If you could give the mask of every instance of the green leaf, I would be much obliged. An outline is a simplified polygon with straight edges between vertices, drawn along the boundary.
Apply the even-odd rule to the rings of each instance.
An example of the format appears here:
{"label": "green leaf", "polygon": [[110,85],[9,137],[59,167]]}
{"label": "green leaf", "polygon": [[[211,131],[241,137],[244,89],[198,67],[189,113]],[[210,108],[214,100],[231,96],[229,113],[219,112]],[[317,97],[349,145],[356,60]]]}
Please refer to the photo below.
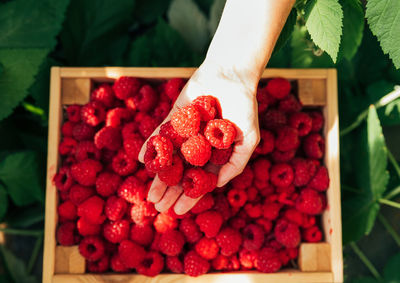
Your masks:
{"label": "green leaf", "polygon": [[60,39],[62,47],[61,52],[63,57],[69,65],[78,65],[91,66],[108,64],[112,64],[121,57],[128,47],[129,39],[128,31],[132,21],[132,16],[134,5],[134,0],[121,0],[117,2],[106,0],[72,0],[67,12],[67,17],[62,31],[60,35]]}
{"label": "green leaf", "polygon": [[306,26],[315,44],[328,53],[334,62],[336,62],[342,31],[342,24],[343,12],[341,6],[338,2],[338,0],[309,0],[306,5],[305,12]]}
{"label": "green leaf", "polygon": [[34,81],[35,76],[38,71],[40,65],[50,49],[16,49],[0,49],[0,60],[4,66],[4,71],[0,78],[0,121],[10,115],[15,107],[26,97],[28,89]]}
{"label": "green leaf", "polygon": [[399,270],[400,266],[400,252],[389,259],[384,268],[384,274],[385,282],[388,283],[399,283],[400,281],[400,274]]}
{"label": "green leaf", "polygon": [[343,54],[344,57],[348,60],[352,59],[361,43],[363,34],[364,24],[364,13],[361,4],[359,0],[340,0],[343,10],[343,33],[340,48],[339,54]]}
{"label": "green leaf", "polygon": [[213,36],[214,35],[219,23],[226,1],[227,0],[214,0],[214,1],[210,9],[209,26],[209,31],[211,36]]}
{"label": "green leaf", "polygon": [[2,184],[0,184],[0,220],[1,222],[7,212],[8,206],[8,199],[7,192]]}
{"label": "green leaf", "polygon": [[208,22],[206,17],[193,0],[173,0],[171,4],[167,13],[169,22],[170,24],[182,37],[192,49],[200,53],[204,51],[210,39],[210,36],[208,28]]}
{"label": "green leaf", "polygon": [[212,6],[215,1],[216,0],[194,0],[198,6],[203,12],[203,13],[207,15],[212,12],[210,11]]}
{"label": "green leaf", "polygon": [[25,263],[19,258],[15,256],[12,252],[7,249],[2,245],[0,245],[0,254],[3,260],[3,263],[6,271],[13,280],[14,282],[23,283],[36,283],[38,282],[34,276],[29,275]]}
{"label": "green leaf", "polygon": [[296,9],[292,9],[281,32],[279,37],[276,43],[274,48],[274,52],[276,52],[280,50],[287,42],[291,36],[293,32],[296,23],[297,13]]}
{"label": "green leaf", "polygon": [[396,68],[400,68],[400,44],[399,46],[400,38],[400,1],[396,0],[368,0],[367,3],[366,15],[371,31],[378,39],[385,54],[389,54],[389,56],[392,60]]}
{"label": "green leaf", "polygon": [[32,151],[23,151],[10,154],[0,161],[0,179],[5,186],[10,197],[17,206],[27,205],[37,201],[44,202],[44,197],[43,190],[41,185],[39,167],[36,153]]}
{"label": "green leaf", "polygon": [[141,22],[141,23],[148,24],[157,20],[158,18],[163,16],[166,12],[170,4],[171,0],[154,0],[150,1],[146,0],[136,0],[134,10],[134,18]]}
{"label": "green leaf", "polygon": [[19,209],[15,210],[11,213],[7,215],[5,220],[11,228],[28,228],[35,224],[42,222],[44,219],[44,209],[43,205],[41,205],[35,204],[37,205],[29,206],[25,206],[23,210]]}
{"label": "green leaf", "polygon": [[349,282],[351,283],[378,283],[380,282],[376,279],[371,277],[363,277],[355,279],[354,279]]}

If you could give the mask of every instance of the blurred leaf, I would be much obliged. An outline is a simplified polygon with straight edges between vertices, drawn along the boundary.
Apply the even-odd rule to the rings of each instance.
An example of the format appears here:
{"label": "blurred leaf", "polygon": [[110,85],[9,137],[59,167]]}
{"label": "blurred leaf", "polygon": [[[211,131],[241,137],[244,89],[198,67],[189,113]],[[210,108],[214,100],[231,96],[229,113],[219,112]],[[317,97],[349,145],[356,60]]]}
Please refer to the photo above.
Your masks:
{"label": "blurred leaf", "polygon": [[360,278],[351,280],[350,283],[378,283],[380,282],[376,279],[371,277],[362,277]]}
{"label": "blurred leaf", "polygon": [[28,228],[35,224],[36,224],[44,220],[44,209],[43,205],[41,205],[35,204],[37,205],[25,206],[23,210],[17,210],[13,211],[13,213],[7,215],[5,220],[11,228]]}
{"label": "blurred leaf", "polygon": [[210,39],[210,36],[208,28],[208,23],[207,19],[202,11],[201,11],[193,0],[173,0],[171,4],[167,13],[169,22],[170,24],[182,37],[192,49],[200,53],[204,51]]}
{"label": "blurred leaf", "polygon": [[198,6],[202,11],[205,15],[211,14],[211,8],[213,4],[214,4],[216,0],[194,0]]}
{"label": "blurred leaf", "polygon": [[369,25],[372,32],[378,39],[385,54],[389,54],[389,56],[392,60],[396,68],[400,68],[400,48],[399,44],[400,40],[400,19],[399,15],[400,11],[400,1],[396,0],[367,0],[366,16]]}
{"label": "blurred leaf", "polygon": [[148,24],[155,21],[160,17],[162,17],[167,10],[170,4],[171,0],[154,0],[150,1],[146,0],[136,0],[133,14],[135,19],[141,22],[141,23]]}
{"label": "blurred leaf", "polygon": [[338,2],[338,0],[309,0],[306,5],[305,10],[306,27],[310,34],[312,39],[315,43],[318,46],[329,54],[334,62],[336,62],[338,50],[339,50],[340,40],[342,33],[342,25],[343,13],[341,5]]}
{"label": "blurred leaf", "polygon": [[0,220],[1,222],[6,213],[8,208],[8,199],[7,192],[2,184],[0,182]]}
{"label": "blurred leaf", "polygon": [[288,41],[292,35],[294,28],[296,23],[297,13],[296,9],[292,9],[287,19],[278,39],[276,43],[274,48],[274,52],[276,52],[280,50]]}
{"label": "blurred leaf", "polygon": [[0,160],[0,179],[4,184],[10,197],[17,206],[27,205],[37,201],[44,202],[44,196],[40,180],[39,166],[36,153],[32,151],[22,151],[20,152],[10,154],[3,159],[5,160]]}
{"label": "blurred leaf", "polygon": [[400,283],[400,274],[399,270],[400,266],[400,253],[397,254],[389,259],[384,268],[384,274],[385,282],[390,283]]}
{"label": "blurred leaf", "polygon": [[3,260],[4,266],[6,271],[13,280],[16,283],[36,283],[38,282],[34,276],[29,275],[25,264],[21,259],[17,257],[10,251],[4,247],[5,246],[0,245],[0,253]]}
{"label": "blurred leaf", "polygon": [[211,37],[214,35],[219,23],[226,1],[227,0],[214,0],[214,1],[210,9],[209,26],[209,30]]}

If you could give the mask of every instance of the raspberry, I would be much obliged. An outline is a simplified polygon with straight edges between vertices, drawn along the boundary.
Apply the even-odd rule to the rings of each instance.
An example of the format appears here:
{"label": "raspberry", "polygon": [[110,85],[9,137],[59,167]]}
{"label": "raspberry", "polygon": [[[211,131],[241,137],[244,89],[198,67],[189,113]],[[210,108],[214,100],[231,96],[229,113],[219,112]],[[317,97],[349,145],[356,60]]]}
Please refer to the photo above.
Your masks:
{"label": "raspberry", "polygon": [[140,134],[141,134],[143,138],[147,139],[154,131],[157,127],[159,123],[160,122],[156,119],[147,115],[143,117],[144,118],[140,121],[139,128]]}
{"label": "raspberry", "polygon": [[271,166],[271,162],[267,159],[263,158],[258,158],[252,165],[253,172],[254,174],[254,178],[258,180],[264,181],[268,181],[269,179],[269,171]]}
{"label": "raspberry", "polygon": [[289,81],[287,79],[281,78],[275,78],[268,81],[268,82],[265,88],[270,95],[278,99],[282,99],[286,97],[290,93],[291,89],[291,85]]}
{"label": "raspberry", "polygon": [[246,224],[247,219],[243,217],[235,216],[230,219],[229,226],[233,228],[238,230],[243,228],[247,225]]}
{"label": "raspberry", "polygon": [[323,208],[323,203],[322,199],[320,195],[317,191],[314,190],[309,188],[304,188],[300,193],[300,194],[296,200],[296,202],[295,206],[298,211],[308,214],[314,215],[319,214],[322,212]]}
{"label": "raspberry", "polygon": [[256,95],[257,100],[259,103],[259,107],[260,109],[260,105],[266,105],[261,107],[265,107],[272,106],[277,100],[275,97],[269,94],[267,89],[266,87],[260,88],[262,87],[258,87],[257,92],[257,97]]}
{"label": "raspberry", "polygon": [[191,243],[195,243],[196,242],[202,237],[202,233],[200,232],[199,228],[196,223],[192,218],[185,218],[180,221],[179,225],[179,229],[182,233],[184,236],[187,242]]}
{"label": "raspberry", "polygon": [[60,192],[65,192],[69,190],[74,183],[72,176],[71,171],[69,167],[64,166],[59,169],[58,173],[54,176],[53,181],[55,185]]}
{"label": "raspberry", "polygon": [[306,155],[310,158],[312,158],[319,159],[323,157],[325,150],[325,142],[321,135],[314,133],[311,134],[304,138],[303,144],[303,148]]}
{"label": "raspberry", "polygon": [[221,254],[226,256],[230,256],[237,252],[242,243],[242,237],[240,233],[238,231],[228,227],[222,229],[221,230],[216,237],[217,244],[218,244],[221,250],[220,252]]}
{"label": "raspberry", "polygon": [[181,137],[174,129],[171,124],[171,121],[169,121],[161,125],[159,133],[160,135],[165,137],[169,139],[173,144],[174,148],[180,148],[182,144],[185,140],[185,138]]}
{"label": "raspberry", "polygon": [[123,145],[124,149],[128,156],[132,157],[134,160],[138,160],[138,155],[145,141],[140,134],[135,134],[126,139],[123,141]]}
{"label": "raspberry", "polygon": [[164,233],[169,230],[172,230],[178,227],[178,223],[177,219],[167,214],[163,213],[159,213],[155,218],[154,222],[153,223],[155,230],[160,233]]}
{"label": "raspberry", "polygon": [[261,204],[257,203],[247,203],[244,208],[248,216],[252,218],[256,218],[260,217],[262,213],[262,209]]}
{"label": "raspberry", "polygon": [[143,112],[147,112],[153,108],[157,103],[158,98],[157,94],[153,89],[151,86],[146,84],[141,87],[137,95],[134,96],[134,102],[138,110]]}
{"label": "raspberry", "polygon": [[292,150],[286,151],[283,152],[278,150],[273,151],[271,155],[274,162],[277,163],[287,162],[291,161],[294,157],[296,153],[296,149]]}
{"label": "raspberry", "polygon": [[99,235],[101,230],[101,225],[99,224],[94,224],[88,221],[84,218],[82,216],[77,222],[77,228],[80,235],[84,236]]}
{"label": "raspberry", "polygon": [[146,246],[150,245],[152,243],[154,235],[154,231],[152,227],[149,225],[142,225],[144,226],[138,225],[132,225],[132,227],[130,231],[130,239],[137,243],[141,245]]}
{"label": "raspberry", "polygon": [[147,173],[149,173],[144,167],[143,169],[139,169],[135,174],[135,178],[136,177],[144,183],[146,183],[150,178],[149,174]]}
{"label": "raspberry", "polygon": [[274,232],[275,238],[279,243],[288,248],[294,248],[298,246],[301,238],[300,231],[297,225],[284,219],[279,219],[276,224],[275,227]]}
{"label": "raspberry", "polygon": [[89,261],[96,261],[100,259],[104,256],[105,250],[105,244],[103,240],[100,237],[96,236],[87,236],[82,239],[79,245],[79,250],[82,256]]}
{"label": "raspberry", "polygon": [[232,213],[229,203],[226,197],[223,193],[222,193],[215,195],[214,199],[215,203],[213,209],[219,212],[222,216],[224,220],[228,220],[231,217]]}
{"label": "raspberry", "polygon": [[129,235],[130,225],[128,220],[118,220],[116,221],[108,222],[104,224],[103,229],[103,234],[105,239],[112,243],[119,243],[128,238]]}
{"label": "raspberry", "polygon": [[269,109],[271,110],[267,110],[267,111],[263,117],[263,126],[267,129],[273,129],[271,130],[277,129],[287,124],[287,118],[285,113],[279,110],[275,109]]}
{"label": "raspberry", "polygon": [[81,118],[81,106],[79,105],[69,105],[66,110],[68,119],[71,122],[76,122],[74,123],[80,122]]}
{"label": "raspberry", "polygon": [[308,186],[311,188],[321,192],[327,190],[329,186],[329,177],[327,168],[324,166],[320,166],[317,170],[314,176],[309,183]]}
{"label": "raspberry", "polygon": [[122,218],[127,210],[128,206],[127,202],[123,199],[115,196],[112,196],[108,198],[106,202],[104,212],[105,210],[105,214],[109,220],[116,221],[122,219]]}
{"label": "raspberry", "polygon": [[247,193],[246,191],[248,201],[250,201],[250,202],[259,200],[258,189],[255,188],[255,187],[251,187],[247,189]]}
{"label": "raspberry", "polygon": [[94,189],[90,187],[86,187],[76,184],[71,187],[69,191],[69,198],[73,204],[78,205],[91,196],[95,194],[95,190]]}
{"label": "raspberry", "polygon": [[293,208],[291,208],[284,211],[283,216],[283,218],[291,222],[297,224],[295,225],[301,226],[303,222],[303,219],[304,217],[302,213]]}
{"label": "raspberry", "polygon": [[167,256],[165,261],[167,269],[174,273],[183,273],[183,264],[181,260],[176,256]]}
{"label": "raspberry", "polygon": [[222,216],[219,212],[212,210],[208,210],[197,215],[195,222],[196,222],[199,227],[200,230],[209,238],[215,237],[218,233],[220,229],[223,222],[223,220]]}
{"label": "raspberry", "polygon": [[296,186],[303,186],[307,185],[310,180],[312,176],[311,173],[313,164],[307,160],[306,160],[302,158],[294,158],[291,163],[294,171],[294,177],[293,184]]}
{"label": "raspberry", "polygon": [[157,215],[157,212],[154,207],[154,204],[149,202],[143,201],[143,202],[136,204],[133,205],[130,210],[130,215],[133,222],[138,225],[147,225],[151,223],[156,215]]}
{"label": "raspberry", "polygon": [[74,179],[80,184],[84,186],[90,186],[95,184],[97,175],[102,169],[102,167],[101,163],[95,160],[89,159],[85,159],[87,160],[82,161],[71,166],[71,174]]}
{"label": "raspberry", "polygon": [[316,217],[311,215],[304,214],[303,217],[303,219],[301,227],[304,228],[309,228],[313,226],[314,224],[315,226],[316,221]]}
{"label": "raspberry", "polygon": [[285,127],[280,128],[277,130],[277,134],[275,146],[277,150],[282,151],[288,151],[296,149],[298,147],[300,143],[298,133],[299,132],[295,129],[287,126]]}
{"label": "raspberry", "polygon": [[92,101],[84,105],[81,109],[81,120],[87,124],[91,126],[96,126],[98,125],[105,120],[106,113],[104,107],[100,102],[96,101]]}
{"label": "raspberry", "polygon": [[254,153],[264,155],[269,153],[273,151],[275,147],[275,138],[272,132],[265,130],[260,129],[260,142],[257,146],[254,152]]}
{"label": "raspberry", "polygon": [[219,247],[215,239],[213,238],[210,239],[206,237],[204,237],[198,241],[194,247],[196,252],[202,257],[208,260],[214,259],[218,254],[219,250]]}
{"label": "raspberry", "polygon": [[230,260],[226,257],[220,254],[218,254],[217,257],[212,260],[212,267],[216,270],[223,270],[227,269],[229,261]]}
{"label": "raspberry", "polygon": [[219,112],[219,104],[215,97],[209,96],[199,96],[201,97],[196,98],[192,103],[196,108],[199,112],[201,117],[201,121],[203,121],[207,122],[217,117]]}
{"label": "raspberry", "polygon": [[163,270],[164,266],[164,258],[158,252],[154,251],[147,252],[144,258],[139,264],[136,269],[139,274],[143,274],[144,275],[153,277],[157,275]]}
{"label": "raspberry", "polygon": [[265,273],[271,273],[276,272],[281,268],[281,264],[278,253],[272,248],[266,247],[265,246],[258,254],[254,263],[255,266],[258,271]]}
{"label": "raspberry", "polygon": [[205,137],[210,143],[214,147],[220,149],[226,149],[231,146],[235,139],[237,134],[236,129],[233,123],[228,120],[224,119],[216,119],[208,122],[204,132]]}
{"label": "raspberry", "polygon": [[289,119],[289,126],[298,130],[298,134],[300,137],[305,136],[309,134],[312,128],[312,121],[311,117],[307,114],[302,112],[296,112],[291,115]]}
{"label": "raspberry", "polygon": [[317,111],[311,111],[313,112],[309,112],[309,114],[312,119],[312,127],[311,131],[314,132],[318,132],[322,129],[324,122],[324,118],[321,112]]}
{"label": "raspberry", "polygon": [[243,230],[243,234],[244,238],[243,243],[243,247],[249,251],[256,250],[260,249],[264,242],[264,229],[260,226],[256,224],[248,224]]}
{"label": "raspberry", "polygon": [[302,233],[302,238],[307,242],[320,242],[322,239],[322,233],[320,229],[316,226],[312,226],[312,227],[304,229]]}
{"label": "raspberry", "polygon": [[82,161],[89,158],[90,159],[100,160],[101,154],[100,150],[96,147],[92,141],[82,141],[76,146],[75,153],[75,157],[77,161]]}
{"label": "raspberry", "polygon": [[75,152],[75,149],[78,143],[75,139],[68,137],[64,137],[62,141],[60,142],[59,147],[59,151],[60,155],[68,155]]}
{"label": "raspberry", "polygon": [[136,95],[139,90],[141,83],[139,79],[131,77],[121,76],[121,77],[117,79],[114,83],[113,88],[115,95],[117,98],[123,100]]}
{"label": "raspberry", "polygon": [[183,79],[179,78],[174,78],[167,81],[164,86],[164,90],[167,96],[173,101],[177,100],[176,99],[179,95],[181,91],[185,84],[185,82]]}
{"label": "raspberry", "polygon": [[124,124],[121,131],[122,136],[123,140],[126,140],[131,138],[132,137],[136,137],[137,133],[138,135],[139,128],[138,123],[134,122],[131,122]]}
{"label": "raspberry", "polygon": [[85,218],[88,221],[94,224],[101,224],[105,220],[105,216],[103,215],[104,201],[100,197],[96,196],[92,196],[83,202],[78,206],[78,210],[77,212],[78,216]]}
{"label": "raspberry", "polygon": [[71,246],[75,244],[79,241],[79,236],[77,235],[76,226],[74,222],[64,222],[58,227],[56,235],[57,240],[60,245],[65,246]]}
{"label": "raspberry", "polygon": [[186,254],[184,258],[184,272],[188,275],[194,277],[207,273],[210,267],[210,265],[208,261],[200,256],[194,251],[192,250],[187,253]]}
{"label": "raspberry", "polygon": [[124,264],[121,259],[118,253],[116,253],[111,257],[110,264],[111,269],[116,272],[123,273],[128,272],[129,270]]}
{"label": "raspberry", "polygon": [[183,168],[183,163],[181,159],[178,155],[173,155],[172,164],[164,170],[159,172],[158,175],[159,179],[163,182],[168,186],[172,186],[176,185],[181,181],[183,174],[184,166]]}
{"label": "raspberry", "polygon": [[138,204],[139,204],[144,201],[147,192],[145,184],[139,179],[134,176],[130,176],[125,179],[125,180],[119,187],[117,192],[119,197],[120,197],[129,203]]}
{"label": "raspberry", "polygon": [[192,213],[197,214],[198,214],[207,210],[213,207],[214,203],[214,199],[211,193],[207,193],[199,200],[191,210]]}
{"label": "raspberry", "polygon": [[121,107],[117,107],[112,109],[111,109],[107,112],[106,117],[106,123],[105,123],[107,127],[113,127],[115,128],[120,127],[123,122],[128,122],[132,119],[133,115],[132,111],[129,109]]}
{"label": "raspberry", "polygon": [[169,102],[164,102],[162,100],[154,110],[152,116],[153,116],[162,121],[163,120],[167,117],[169,112],[170,112],[171,108],[171,106]]}
{"label": "raspberry", "polygon": [[211,156],[210,158],[210,162],[216,165],[223,165],[227,163],[229,161],[233,151],[233,147],[232,146],[226,149],[222,149],[212,148]]}
{"label": "raspberry", "polygon": [[107,84],[104,83],[97,87],[91,94],[91,100],[100,102],[105,106],[110,109],[114,104],[115,98],[114,93],[111,86]]}
{"label": "raspberry", "polygon": [[269,220],[264,218],[258,218],[256,221],[257,224],[261,226],[262,226],[263,229],[265,234],[271,233],[270,232],[272,229],[272,225],[273,227],[272,221]]}
{"label": "raspberry", "polygon": [[63,137],[72,137],[73,135],[73,129],[76,124],[76,123],[69,121],[65,121],[62,126],[61,129],[61,133]]}
{"label": "raspberry", "polygon": [[282,205],[276,202],[265,202],[263,206],[263,217],[270,220],[274,220],[278,218],[280,210],[282,207]]}
{"label": "raspberry", "polygon": [[254,175],[249,165],[246,165],[246,166],[242,172],[242,173],[235,177],[231,182],[234,188],[241,189],[245,189],[251,186],[253,179]]}
{"label": "raspberry", "polygon": [[207,163],[211,156],[211,144],[207,141],[205,137],[200,134],[199,135],[190,137],[188,140],[183,143],[181,147],[181,151],[186,160],[191,164],[195,166],[202,166]]}
{"label": "raspberry", "polygon": [[215,189],[216,183],[216,175],[212,173],[207,172],[200,168],[190,168],[184,172],[182,183],[182,187],[186,196],[193,198],[197,198]]}
{"label": "raspberry", "polygon": [[135,101],[134,97],[130,97],[124,100],[124,101],[126,108],[132,111],[136,111],[137,109],[136,104],[135,106]]}
{"label": "raspberry", "polygon": [[160,135],[152,136],[147,143],[147,148],[145,153],[144,158],[146,169],[152,172],[156,173],[163,170],[167,169],[172,163],[173,146],[170,140]]}
{"label": "raspberry", "polygon": [[125,240],[120,243],[120,244],[118,248],[118,252],[121,260],[124,265],[128,268],[136,268],[145,257],[146,253],[145,249],[141,246],[129,240]]}
{"label": "raspberry", "polygon": [[88,261],[87,264],[87,268],[89,272],[98,273],[104,273],[108,270],[109,266],[109,257],[107,256],[103,256],[102,258],[96,261]]}
{"label": "raspberry", "polygon": [[239,251],[239,259],[241,266],[247,269],[251,269],[254,268],[255,261],[259,252],[252,250],[248,250],[244,248]]}
{"label": "raspberry", "polygon": [[294,176],[292,167],[288,164],[284,163],[279,163],[281,164],[276,164],[271,167],[270,173],[270,177],[271,181],[275,186],[286,187],[293,183],[292,182],[294,177]]}
{"label": "raspberry", "polygon": [[301,110],[302,106],[302,105],[295,96],[291,95],[288,96],[288,97],[280,101],[279,104],[278,109],[281,111],[288,113],[297,112]]}
{"label": "raspberry", "polygon": [[186,137],[186,138],[197,135],[199,131],[200,127],[200,114],[193,105],[190,105],[180,109],[172,114],[171,120],[171,124],[176,132],[182,137]]}
{"label": "raspberry", "polygon": [[113,157],[111,166],[114,172],[120,175],[120,176],[124,176],[132,174],[136,171],[137,167],[137,162],[128,156],[125,151],[121,150]]}
{"label": "raspberry", "polygon": [[73,220],[77,218],[77,209],[75,205],[71,201],[67,201],[60,204],[57,209],[60,223],[62,220],[62,222],[70,220]]}
{"label": "raspberry", "polygon": [[246,191],[235,188],[234,188],[229,191],[227,196],[228,198],[228,200],[231,206],[235,208],[239,208],[243,206],[246,202],[247,200],[247,196]]}
{"label": "raspberry", "polygon": [[72,135],[75,139],[79,141],[84,140],[91,140],[95,134],[95,128],[85,123],[79,123],[74,126],[72,131]]}
{"label": "raspberry", "polygon": [[94,142],[97,148],[101,149],[104,148],[114,151],[119,149],[121,146],[121,137],[119,129],[113,127],[107,126],[106,126],[97,132],[94,138]]}
{"label": "raspberry", "polygon": [[120,176],[114,173],[105,171],[99,174],[96,181],[96,190],[98,194],[104,197],[107,197],[113,195],[117,190],[121,182],[122,181]]}
{"label": "raspberry", "polygon": [[161,235],[161,238],[159,243],[159,247],[160,251],[166,255],[170,256],[174,256],[178,255],[181,251],[185,242],[185,239],[183,235],[180,231],[174,230],[167,230],[166,232]]}

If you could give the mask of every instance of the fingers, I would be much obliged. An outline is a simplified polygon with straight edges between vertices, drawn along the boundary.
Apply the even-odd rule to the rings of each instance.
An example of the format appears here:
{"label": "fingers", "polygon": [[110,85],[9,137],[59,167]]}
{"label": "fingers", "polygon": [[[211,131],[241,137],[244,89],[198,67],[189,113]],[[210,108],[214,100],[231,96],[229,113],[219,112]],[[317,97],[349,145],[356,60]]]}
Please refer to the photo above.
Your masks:
{"label": "fingers", "polygon": [[158,176],[157,174],[153,181],[149,190],[147,198],[148,201],[155,203],[159,202],[161,198],[162,198],[167,188],[167,185],[158,178]]}
{"label": "fingers", "polygon": [[181,186],[171,186],[173,187],[168,187],[164,195],[159,202],[158,201],[155,205],[156,210],[160,212],[164,212],[168,210],[175,202],[181,194],[183,190],[182,190]]}
{"label": "fingers", "polygon": [[202,196],[198,198],[194,199],[189,197],[184,194],[182,194],[180,198],[177,201],[174,207],[175,214],[182,215],[189,211],[202,197]]}

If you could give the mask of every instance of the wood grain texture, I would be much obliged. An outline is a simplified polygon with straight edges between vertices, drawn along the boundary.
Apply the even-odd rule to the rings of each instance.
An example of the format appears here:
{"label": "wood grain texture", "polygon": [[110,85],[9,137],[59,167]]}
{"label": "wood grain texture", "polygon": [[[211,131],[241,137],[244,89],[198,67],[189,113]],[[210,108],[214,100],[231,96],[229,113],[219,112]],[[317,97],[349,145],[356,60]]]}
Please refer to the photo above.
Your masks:
{"label": "wood grain texture", "polygon": [[57,246],[55,254],[55,274],[85,274],[86,265],[85,258],[80,254],[78,246]]}
{"label": "wood grain texture", "polygon": [[[6,236],[4,232],[0,231],[0,245],[5,245],[6,240]],[[3,229],[7,227],[6,223],[0,223],[0,228],[4,228]]]}
{"label": "wood grain texture", "polygon": [[63,78],[61,82],[61,90],[62,94],[61,98],[61,102],[63,105],[80,104],[84,104],[89,102],[92,84],[91,79],[87,78]]}
{"label": "wood grain texture", "polygon": [[298,79],[298,96],[303,105],[308,106],[322,106],[326,105],[326,100],[327,92],[326,88],[327,80],[325,79]]}
{"label": "wood grain texture", "polygon": [[331,251],[329,243],[304,243],[300,245],[299,252],[298,262],[300,270],[304,272],[318,272],[331,271]]}

